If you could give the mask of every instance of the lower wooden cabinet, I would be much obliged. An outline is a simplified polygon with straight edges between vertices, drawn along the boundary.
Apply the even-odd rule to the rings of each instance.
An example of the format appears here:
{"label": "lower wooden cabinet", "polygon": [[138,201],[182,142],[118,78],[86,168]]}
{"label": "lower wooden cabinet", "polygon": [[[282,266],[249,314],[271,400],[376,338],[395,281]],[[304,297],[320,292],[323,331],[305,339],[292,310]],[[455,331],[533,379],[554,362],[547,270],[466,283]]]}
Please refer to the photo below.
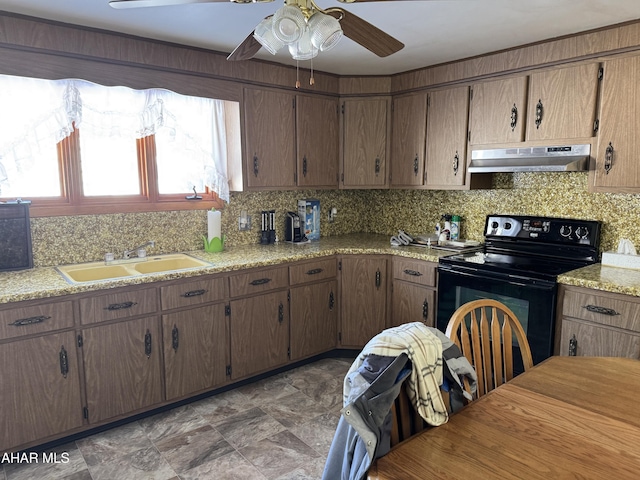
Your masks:
{"label": "lower wooden cabinet", "polygon": [[382,331],[386,327],[387,303],[387,257],[368,255],[354,255],[352,256],[343,256],[341,260],[342,278],[342,306],[340,342],[343,347],[361,348],[373,337]]}
{"label": "lower wooden cabinet", "polygon": [[162,347],[159,316],[151,316],[82,330],[81,335],[86,387],[88,417],[89,423],[95,423],[140,411],[163,401],[162,382]]}
{"label": "lower wooden cabinet", "polygon": [[2,377],[0,391],[0,453],[16,446],[30,443],[83,426],[82,407],[75,333],[71,331],[33,338],[0,345],[0,363],[2,367]]}
{"label": "lower wooden cabinet", "polygon": [[338,308],[338,292],[337,281],[334,280],[291,288],[290,294],[291,300],[290,308],[291,320],[291,338],[290,342],[291,360],[297,360],[328,351],[336,347]]}
{"label": "lower wooden cabinet", "polygon": [[560,323],[561,332],[557,353],[561,355],[630,357],[640,359],[640,298],[584,288],[560,285],[561,312]]}
{"label": "lower wooden cabinet", "polygon": [[213,388],[224,383],[227,377],[226,370],[228,362],[228,339],[224,304],[215,304],[163,315],[162,322],[164,349],[165,383],[166,400],[171,401]]}
{"label": "lower wooden cabinet", "polygon": [[288,363],[289,331],[289,314],[288,291],[284,290],[230,301],[230,341],[231,363],[231,379],[234,380],[270,370]]}
{"label": "lower wooden cabinet", "polygon": [[435,301],[436,297],[434,289],[406,282],[398,281],[394,281],[392,295],[392,313],[390,319],[390,326],[396,326],[407,323],[420,321],[431,327],[435,327]]}

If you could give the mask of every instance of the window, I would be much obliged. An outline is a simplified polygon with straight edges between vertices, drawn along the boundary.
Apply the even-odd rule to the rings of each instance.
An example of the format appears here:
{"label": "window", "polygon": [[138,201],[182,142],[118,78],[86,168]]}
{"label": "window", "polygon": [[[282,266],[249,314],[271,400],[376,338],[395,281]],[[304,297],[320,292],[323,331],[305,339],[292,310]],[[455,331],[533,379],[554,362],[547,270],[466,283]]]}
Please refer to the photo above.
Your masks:
{"label": "window", "polygon": [[[0,128],[3,133],[0,143],[0,199],[31,199],[34,210],[41,206],[44,215],[85,212],[134,211],[180,208],[209,208],[211,202],[220,207],[220,200],[229,200],[229,189],[241,189],[239,103],[182,95],[163,89],[135,90],[125,87],[107,87],[81,80],[45,80],[0,75]],[[196,193],[206,204],[184,200]]]}

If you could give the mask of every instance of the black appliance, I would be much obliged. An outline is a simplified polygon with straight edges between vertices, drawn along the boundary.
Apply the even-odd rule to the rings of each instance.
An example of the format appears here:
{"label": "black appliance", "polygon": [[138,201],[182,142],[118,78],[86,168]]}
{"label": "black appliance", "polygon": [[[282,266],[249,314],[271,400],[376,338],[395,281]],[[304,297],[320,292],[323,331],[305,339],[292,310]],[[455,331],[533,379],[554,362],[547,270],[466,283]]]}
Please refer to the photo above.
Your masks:
{"label": "black appliance", "polygon": [[287,212],[285,220],[285,241],[289,242],[298,243],[307,241],[307,239],[303,232],[304,230],[304,224],[300,217],[297,213],[293,212]]}
{"label": "black appliance", "polygon": [[[484,233],[485,246],[483,251],[448,256],[439,259],[437,327],[444,332],[449,319],[458,307],[470,301],[482,298],[490,298],[500,301],[513,310],[526,332],[535,364],[553,355],[558,275],[597,262],[599,250],[600,223],[596,221],[529,216],[503,215],[489,215],[486,220]],[[517,372],[523,371],[520,359],[514,359]]]}
{"label": "black appliance", "polygon": [[31,234],[29,210],[30,201],[17,201],[0,203],[0,271],[4,271],[26,269],[33,267]]}

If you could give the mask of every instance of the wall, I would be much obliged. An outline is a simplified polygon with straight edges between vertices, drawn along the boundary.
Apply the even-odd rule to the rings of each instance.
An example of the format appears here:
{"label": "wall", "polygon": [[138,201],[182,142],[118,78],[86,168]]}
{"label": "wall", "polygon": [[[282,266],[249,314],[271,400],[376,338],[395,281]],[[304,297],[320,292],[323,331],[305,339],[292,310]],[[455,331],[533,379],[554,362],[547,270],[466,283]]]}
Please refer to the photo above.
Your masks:
{"label": "wall", "polygon": [[[362,232],[391,235],[402,229],[411,234],[432,233],[435,224],[443,213],[456,213],[462,216],[461,237],[481,240],[486,215],[490,213],[539,215],[591,219],[603,222],[601,251],[615,249],[620,238],[630,238],[640,251],[640,194],[600,194],[587,192],[588,173],[518,173],[495,175],[492,189],[468,191],[387,190],[278,191],[234,194],[221,216],[227,246],[257,243],[260,229],[260,210],[277,210],[277,232],[280,240],[284,239],[284,219],[286,211],[295,210],[299,198],[318,198],[321,203],[321,234],[325,236]],[[150,240],[156,240],[156,246],[150,253],[203,250],[202,235],[206,235],[206,210],[189,211],[37,218],[31,219],[35,266],[41,266],[101,260],[106,252],[114,252],[119,257],[124,250]],[[239,233],[237,221],[242,209],[252,216],[252,231]],[[327,210],[335,206],[339,212],[334,223],[328,223]]]}

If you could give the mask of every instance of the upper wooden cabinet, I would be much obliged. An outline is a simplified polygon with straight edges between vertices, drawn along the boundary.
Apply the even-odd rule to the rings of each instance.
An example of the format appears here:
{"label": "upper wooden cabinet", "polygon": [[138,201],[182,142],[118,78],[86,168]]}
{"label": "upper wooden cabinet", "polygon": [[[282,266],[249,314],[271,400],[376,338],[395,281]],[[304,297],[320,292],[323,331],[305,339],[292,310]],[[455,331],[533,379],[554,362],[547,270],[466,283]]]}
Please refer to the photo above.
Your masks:
{"label": "upper wooden cabinet", "polygon": [[463,186],[465,182],[465,173],[469,100],[469,87],[464,86],[429,92],[426,146],[426,185],[430,188],[449,188]]}
{"label": "upper wooden cabinet", "polygon": [[339,158],[339,103],[337,99],[327,97],[300,95],[296,96],[297,158],[297,185],[301,187],[326,188],[337,188],[339,184],[338,172]]}
{"label": "upper wooden cabinet", "polygon": [[600,119],[595,169],[592,173],[593,177],[592,185],[596,191],[606,191],[635,193],[640,191],[640,163],[638,159],[640,155],[640,82],[640,56],[636,56],[605,61],[603,71]]}
{"label": "upper wooden cabinet", "polygon": [[342,188],[378,188],[387,186],[387,143],[389,123],[389,98],[370,98],[345,99],[342,104],[343,111]]}
{"label": "upper wooden cabinet", "polygon": [[420,94],[397,97],[393,99],[392,108],[392,125],[391,158],[390,164],[391,170],[391,186],[407,186],[412,187],[424,185],[425,148],[427,109],[427,93]]}
{"label": "upper wooden cabinet", "polygon": [[244,109],[245,147],[244,151],[246,183],[248,188],[260,187],[265,188],[272,187],[277,188],[296,187],[295,120],[295,96],[288,93],[250,88],[244,88]]}
{"label": "upper wooden cabinet", "polygon": [[469,139],[471,145],[511,143],[524,141],[525,135],[525,126],[527,115],[527,94],[528,76],[516,77],[479,83],[472,86],[470,105],[470,132]]}
{"label": "upper wooden cabinet", "polygon": [[530,74],[526,135],[526,141],[583,138],[593,137],[594,133],[594,126],[596,115],[599,64],[591,63],[565,68],[556,68]]}

